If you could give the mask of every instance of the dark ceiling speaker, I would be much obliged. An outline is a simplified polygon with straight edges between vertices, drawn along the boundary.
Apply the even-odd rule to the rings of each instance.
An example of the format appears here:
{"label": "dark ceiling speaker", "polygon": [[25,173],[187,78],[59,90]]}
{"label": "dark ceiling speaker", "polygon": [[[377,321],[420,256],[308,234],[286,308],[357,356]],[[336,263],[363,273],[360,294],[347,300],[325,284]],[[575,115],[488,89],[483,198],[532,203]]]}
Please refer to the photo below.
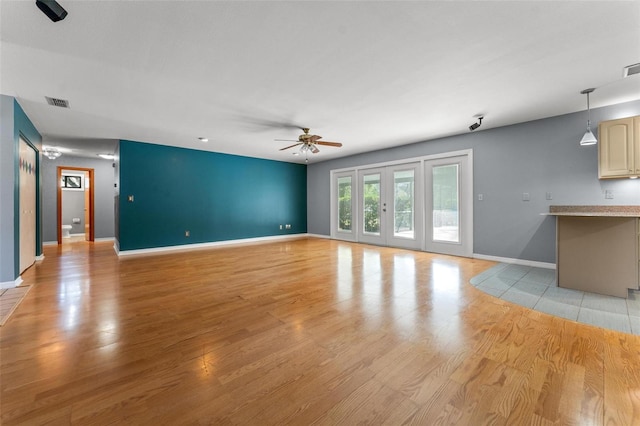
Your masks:
{"label": "dark ceiling speaker", "polygon": [[36,4],[38,8],[50,18],[53,22],[57,22],[64,19],[68,14],[66,10],[58,3],[54,0],[36,0]]}

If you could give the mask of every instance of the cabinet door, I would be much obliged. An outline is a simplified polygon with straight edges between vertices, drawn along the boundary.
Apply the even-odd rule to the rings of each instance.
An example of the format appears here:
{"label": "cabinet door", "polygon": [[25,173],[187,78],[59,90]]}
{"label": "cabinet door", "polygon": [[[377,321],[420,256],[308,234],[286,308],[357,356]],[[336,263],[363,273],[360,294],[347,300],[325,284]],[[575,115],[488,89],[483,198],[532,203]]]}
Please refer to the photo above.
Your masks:
{"label": "cabinet door", "polygon": [[634,117],[634,142],[632,147],[634,154],[634,166],[635,170],[634,175],[640,175],[640,117]]}
{"label": "cabinet door", "polygon": [[599,128],[599,178],[616,177],[622,177],[634,174],[634,118],[625,118],[623,119],[601,122]]}

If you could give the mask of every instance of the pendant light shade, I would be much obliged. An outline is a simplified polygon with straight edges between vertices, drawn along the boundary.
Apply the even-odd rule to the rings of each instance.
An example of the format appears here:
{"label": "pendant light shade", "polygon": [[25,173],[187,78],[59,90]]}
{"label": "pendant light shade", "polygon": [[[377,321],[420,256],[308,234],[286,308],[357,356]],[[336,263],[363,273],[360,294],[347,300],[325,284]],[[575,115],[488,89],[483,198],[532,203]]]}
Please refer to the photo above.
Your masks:
{"label": "pendant light shade", "polygon": [[588,128],[581,140],[579,145],[584,146],[593,145],[597,143],[597,140],[594,135],[589,128]]}
{"label": "pendant light shade", "polygon": [[584,90],[579,93],[587,95],[587,106],[588,114],[587,129],[585,133],[580,142],[580,146],[587,146],[596,144],[597,140],[590,128],[590,111],[589,94],[595,90],[594,88],[590,88]]}

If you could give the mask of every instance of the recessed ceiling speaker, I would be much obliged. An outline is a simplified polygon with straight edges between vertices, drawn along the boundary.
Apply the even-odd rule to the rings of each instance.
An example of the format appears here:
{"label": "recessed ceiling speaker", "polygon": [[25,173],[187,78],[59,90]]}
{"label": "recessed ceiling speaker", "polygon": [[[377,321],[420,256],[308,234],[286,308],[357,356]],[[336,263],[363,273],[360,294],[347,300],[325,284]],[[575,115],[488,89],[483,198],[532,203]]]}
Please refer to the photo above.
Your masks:
{"label": "recessed ceiling speaker", "polygon": [[57,22],[64,19],[68,13],[59,3],[54,0],[36,0],[36,4],[39,9],[50,18],[53,22]]}
{"label": "recessed ceiling speaker", "polygon": [[473,124],[469,126],[469,130],[472,131],[473,131],[480,127],[481,124],[483,119],[483,116],[481,116],[477,119],[480,120],[476,123],[473,123]]}

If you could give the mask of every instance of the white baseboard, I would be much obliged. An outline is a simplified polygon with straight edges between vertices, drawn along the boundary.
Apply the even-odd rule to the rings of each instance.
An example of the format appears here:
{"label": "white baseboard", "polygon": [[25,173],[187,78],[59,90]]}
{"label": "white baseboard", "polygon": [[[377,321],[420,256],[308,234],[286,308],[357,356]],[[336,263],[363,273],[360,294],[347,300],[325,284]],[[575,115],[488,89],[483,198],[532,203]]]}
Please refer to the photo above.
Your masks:
{"label": "white baseboard", "polygon": [[533,261],[526,260],[520,259],[491,256],[473,253],[473,258],[498,262],[503,263],[535,267],[547,269],[556,269],[556,264],[552,263]]}
{"label": "white baseboard", "polygon": [[0,289],[8,289],[16,287],[18,287],[22,282],[23,281],[21,277],[18,277],[16,280],[12,281],[0,282]]}
{"label": "white baseboard", "polygon": [[43,246],[57,245],[59,243],[56,241],[45,241],[47,242],[43,242]]}
{"label": "white baseboard", "polygon": [[45,257],[44,254],[42,254],[35,257],[36,262],[37,261],[41,261],[44,260]]}
{"label": "white baseboard", "polygon": [[115,238],[113,237],[103,237],[101,238],[94,238],[94,242],[106,242],[115,241]]}
{"label": "white baseboard", "polygon": [[329,235],[315,234],[311,234],[307,233],[309,234],[305,234],[306,236],[315,238],[330,239],[331,239],[331,236]]}
{"label": "white baseboard", "polygon": [[200,243],[170,246],[145,249],[125,250],[120,250],[116,241],[114,244],[114,250],[119,257],[125,256],[180,251],[220,247],[261,242],[266,242],[290,240],[310,237],[310,234],[303,233],[305,234],[293,234],[278,236],[259,237],[233,240],[220,241],[216,242]]}

